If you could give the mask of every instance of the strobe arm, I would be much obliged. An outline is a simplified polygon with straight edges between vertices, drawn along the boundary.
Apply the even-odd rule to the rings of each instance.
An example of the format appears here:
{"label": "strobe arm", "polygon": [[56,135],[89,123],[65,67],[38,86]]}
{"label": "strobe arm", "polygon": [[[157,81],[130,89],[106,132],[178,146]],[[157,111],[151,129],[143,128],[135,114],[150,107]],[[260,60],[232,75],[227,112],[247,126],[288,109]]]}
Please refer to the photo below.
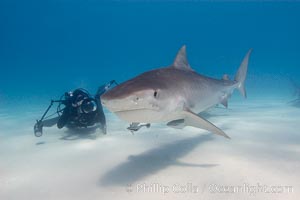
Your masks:
{"label": "strobe arm", "polygon": [[111,81],[99,87],[97,91],[97,94],[95,95],[97,99],[99,97],[111,88],[113,84],[118,85],[118,84],[115,80],[111,80]]}

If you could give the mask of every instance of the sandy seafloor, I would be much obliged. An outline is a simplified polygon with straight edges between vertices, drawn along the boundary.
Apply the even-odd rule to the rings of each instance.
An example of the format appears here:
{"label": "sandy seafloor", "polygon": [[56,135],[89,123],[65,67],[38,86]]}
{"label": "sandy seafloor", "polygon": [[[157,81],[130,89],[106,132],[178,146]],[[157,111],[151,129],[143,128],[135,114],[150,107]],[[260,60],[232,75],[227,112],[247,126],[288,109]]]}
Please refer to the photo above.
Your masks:
{"label": "sandy seafloor", "polygon": [[[222,137],[213,135],[204,130],[188,127],[182,130],[173,129],[161,124],[152,125],[151,129],[143,128],[134,135],[126,130],[127,124],[121,121],[113,114],[106,112],[108,123],[108,135],[103,135],[99,132],[93,133],[73,133],[55,128],[44,128],[44,135],[40,138],[33,137],[33,121],[42,114],[42,110],[36,109],[14,115],[7,114],[3,108],[0,117],[0,200],[7,200],[71,200],[83,199],[87,200],[104,199],[286,199],[299,199],[300,179],[300,109],[287,105],[287,99],[242,99],[229,101],[229,109],[217,108],[210,110],[205,116],[212,122],[224,130],[232,139],[228,140]],[[221,186],[241,186],[245,190],[225,192],[221,190]],[[272,186],[292,186],[287,189],[277,189],[277,194],[270,191]],[[267,189],[255,190],[259,185]],[[213,189],[218,187],[220,191]]]}

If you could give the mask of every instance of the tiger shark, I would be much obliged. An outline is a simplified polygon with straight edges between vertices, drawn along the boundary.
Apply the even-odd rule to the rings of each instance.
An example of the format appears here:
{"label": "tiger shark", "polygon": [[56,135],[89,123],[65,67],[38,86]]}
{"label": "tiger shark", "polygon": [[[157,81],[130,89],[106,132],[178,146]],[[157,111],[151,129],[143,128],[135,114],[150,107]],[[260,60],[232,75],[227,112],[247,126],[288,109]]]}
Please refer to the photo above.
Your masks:
{"label": "tiger shark", "polygon": [[174,128],[182,128],[186,126],[190,126],[204,129],[212,133],[223,136],[229,139],[230,137],[212,123],[200,116],[198,114],[218,104],[223,104],[226,108],[228,105],[228,99],[232,94],[235,89],[239,90],[242,96],[246,98],[245,82],[248,66],[249,57],[253,49],[250,49],[244,58],[233,80],[229,79],[228,75],[224,75],[222,79],[218,79],[212,78],[199,74],[189,66],[186,54],[186,46],[184,45],[179,51],[172,65],[145,72],[115,87],[101,96],[101,102],[108,110],[114,113],[123,120],[136,125],[142,123],[165,123]]}

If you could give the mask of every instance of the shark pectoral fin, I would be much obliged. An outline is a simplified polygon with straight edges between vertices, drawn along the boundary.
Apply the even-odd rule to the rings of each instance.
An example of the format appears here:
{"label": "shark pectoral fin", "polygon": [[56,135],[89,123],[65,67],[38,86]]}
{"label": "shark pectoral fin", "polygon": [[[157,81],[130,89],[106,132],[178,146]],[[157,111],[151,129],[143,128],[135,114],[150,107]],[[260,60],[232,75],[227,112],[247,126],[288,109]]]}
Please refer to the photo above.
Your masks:
{"label": "shark pectoral fin", "polygon": [[184,114],[184,124],[187,126],[191,126],[207,130],[215,134],[223,136],[226,138],[230,139],[231,138],[220,129],[210,122],[203,118],[202,118],[196,114],[192,112],[187,110],[188,111],[184,111],[183,116]]}

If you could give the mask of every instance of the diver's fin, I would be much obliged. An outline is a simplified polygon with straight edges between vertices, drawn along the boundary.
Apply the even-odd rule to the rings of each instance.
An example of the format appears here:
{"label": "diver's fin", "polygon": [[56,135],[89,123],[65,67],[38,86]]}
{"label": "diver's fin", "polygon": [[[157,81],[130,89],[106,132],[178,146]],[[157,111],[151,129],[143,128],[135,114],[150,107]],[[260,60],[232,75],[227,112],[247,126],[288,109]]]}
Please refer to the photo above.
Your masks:
{"label": "diver's fin", "polygon": [[175,59],[173,64],[172,67],[182,70],[193,71],[193,70],[190,66],[187,59],[186,52],[186,47],[184,44],[178,52]]}
{"label": "diver's fin", "polygon": [[245,99],[247,96],[245,88],[245,81],[247,73],[248,67],[249,58],[252,51],[252,49],[250,49],[247,53],[242,62],[238,70],[238,71],[235,76],[235,79],[234,79],[238,84],[237,88]]}
{"label": "diver's fin", "polygon": [[223,136],[226,138],[230,139],[231,138],[220,129],[210,122],[203,118],[202,118],[196,114],[191,111],[187,110],[186,110],[184,111],[183,112],[184,120],[184,124],[187,126],[191,126],[207,130],[215,134]]}

